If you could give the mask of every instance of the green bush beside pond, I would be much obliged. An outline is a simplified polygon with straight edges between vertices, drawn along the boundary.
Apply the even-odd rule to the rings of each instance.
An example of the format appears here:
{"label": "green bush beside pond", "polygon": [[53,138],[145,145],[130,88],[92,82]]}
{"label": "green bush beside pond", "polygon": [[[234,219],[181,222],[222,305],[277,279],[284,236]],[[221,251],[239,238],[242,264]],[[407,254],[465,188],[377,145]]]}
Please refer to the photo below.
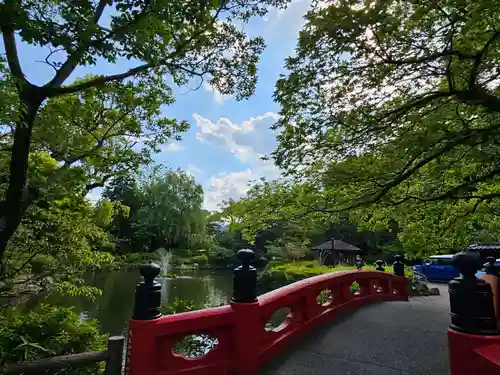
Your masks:
{"label": "green bush beside pond", "polygon": [[[356,266],[344,266],[330,267],[322,266],[316,261],[298,261],[294,262],[277,264],[269,264],[259,275],[259,284],[267,288],[274,289],[310,277],[332,272],[356,270]],[[376,266],[374,265],[367,265],[362,269],[367,270],[375,270]],[[405,272],[407,277],[411,277],[412,273],[408,268]],[[392,266],[385,267],[387,272],[392,272]]]}
{"label": "green bush beside pond", "polygon": [[194,263],[198,263],[200,267],[201,266],[206,266],[208,263],[208,257],[205,255],[199,255],[192,257],[193,264]]}
{"label": "green bush beside pond", "polygon": [[158,254],[150,252],[152,253],[131,253],[125,254],[121,256],[121,260],[123,263],[130,264],[140,264],[148,262],[149,260],[154,261],[160,260],[159,259]]}
{"label": "green bush beside pond", "polygon": [[[199,251],[193,251],[180,249],[172,250],[171,265],[175,268],[181,268],[182,265],[189,266],[197,262],[200,268],[206,268],[212,266],[220,267],[226,264],[225,261],[229,261],[233,262],[233,259],[229,258],[224,258],[220,253],[220,251],[216,253],[216,258],[212,258],[212,254],[209,250],[206,254],[199,254]],[[116,257],[120,264],[133,265],[140,265],[151,261],[156,262],[160,261],[158,255],[154,252],[149,252],[145,253],[130,253],[121,255]]]}
{"label": "green bush beside pond", "polygon": [[[0,366],[5,364],[39,359],[49,357],[93,351],[101,351],[106,349],[106,335],[100,333],[98,321],[82,319],[73,309],[42,304],[28,311],[18,308],[9,308],[1,310],[3,316],[0,322]],[[96,374],[103,365],[97,364],[77,369],[67,369],[63,374],[72,375],[85,375]],[[52,374],[54,371],[48,371],[41,374]]]}

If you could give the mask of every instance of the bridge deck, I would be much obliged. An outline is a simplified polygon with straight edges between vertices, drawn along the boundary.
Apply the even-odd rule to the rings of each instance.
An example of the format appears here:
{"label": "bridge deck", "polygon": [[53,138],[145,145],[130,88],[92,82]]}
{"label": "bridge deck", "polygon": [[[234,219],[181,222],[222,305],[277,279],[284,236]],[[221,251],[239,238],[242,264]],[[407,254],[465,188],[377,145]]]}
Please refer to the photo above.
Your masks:
{"label": "bridge deck", "polygon": [[386,375],[444,375],[449,374],[446,331],[450,321],[447,287],[439,285],[441,296],[411,298],[409,302],[386,302],[363,307],[343,317],[338,318],[328,326],[320,327],[261,371],[261,375],[336,375],[359,374]]}

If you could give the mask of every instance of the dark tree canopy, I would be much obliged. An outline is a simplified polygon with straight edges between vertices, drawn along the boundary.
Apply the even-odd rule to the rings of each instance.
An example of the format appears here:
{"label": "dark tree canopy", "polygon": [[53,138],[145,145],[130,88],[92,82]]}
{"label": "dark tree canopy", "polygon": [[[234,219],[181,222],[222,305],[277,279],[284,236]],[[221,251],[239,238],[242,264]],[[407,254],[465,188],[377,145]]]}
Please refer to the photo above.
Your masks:
{"label": "dark tree canopy", "polygon": [[500,165],[498,157],[500,98],[498,65],[500,57],[500,22],[494,2],[450,0],[426,1],[389,1],[371,2],[342,0],[324,7],[318,6],[306,14],[307,24],[301,32],[296,55],[287,59],[286,67],[291,72],[278,81],[275,97],[282,106],[282,118],[277,125],[280,144],[274,155],[278,165],[294,175],[305,176],[328,189],[339,190],[332,202],[336,207],[322,207],[334,210],[381,201],[391,204],[458,199],[488,199],[500,196],[500,190],[496,186]]}
{"label": "dark tree canopy", "polygon": [[361,229],[388,230],[397,222],[398,238],[405,252],[415,257],[441,252],[455,251],[473,241],[499,241],[498,199],[500,195],[500,136],[500,73],[498,69],[500,57],[500,13],[494,1],[436,0],[430,1],[396,0],[378,1],[340,0],[328,2],[313,2],[300,35],[295,54],[285,61],[286,73],[277,81],[275,99],[281,106],[281,117],[275,125],[279,144],[271,157],[290,179],[264,183],[250,190],[248,196],[236,204],[229,202],[226,212],[228,217],[236,217],[249,238],[268,227],[284,221],[303,228],[328,227],[347,218]]}

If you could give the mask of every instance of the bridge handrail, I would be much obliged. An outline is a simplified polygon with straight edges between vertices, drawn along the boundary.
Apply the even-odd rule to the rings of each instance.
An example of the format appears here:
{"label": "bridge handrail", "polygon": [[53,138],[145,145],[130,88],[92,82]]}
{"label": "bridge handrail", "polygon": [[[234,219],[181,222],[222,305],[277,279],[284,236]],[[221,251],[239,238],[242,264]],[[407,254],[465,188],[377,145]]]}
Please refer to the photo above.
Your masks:
{"label": "bridge handrail", "polygon": [[[341,271],[323,274],[307,278],[284,286],[261,295],[258,299],[261,305],[269,303],[278,298],[283,298],[290,294],[294,294],[303,292],[306,293],[307,288],[312,288],[327,284],[333,280],[337,283],[345,281],[354,281],[370,279],[374,278],[384,280],[394,279],[395,275],[386,272],[362,270],[353,270],[351,271]],[[352,275],[356,275],[355,280],[352,280]]]}
{"label": "bridge handrail", "polygon": [[[213,308],[143,320],[131,319],[129,326],[130,337],[127,355],[126,375],[198,375],[221,375],[231,373],[244,375],[255,374],[260,367],[315,326],[330,320],[342,311],[375,301],[392,300],[408,300],[408,278],[378,271],[346,271],[329,273],[302,280],[262,295],[255,300],[252,296],[254,291],[236,289],[250,286],[254,287],[254,270],[244,266],[235,271],[235,287],[233,301],[227,306]],[[212,350],[196,359],[188,358],[173,352],[174,345],[185,336],[206,334],[217,339],[218,343]],[[286,307],[292,310],[281,326],[273,329],[266,329],[266,323],[275,312]],[[319,304],[317,300],[318,294],[325,289],[329,289],[332,300],[327,304]],[[360,288],[355,292],[351,292],[350,287],[356,281]],[[240,302],[246,298],[248,302]]]}
{"label": "bridge handrail", "polygon": [[[272,330],[267,330],[263,335],[262,340],[260,364],[268,362],[276,355],[303,335],[319,324],[327,322],[343,311],[371,302],[385,300],[407,300],[407,279],[378,271],[360,271],[346,271],[316,276],[291,284],[263,295],[259,297],[260,314],[261,322],[267,322],[274,312],[284,308],[290,308],[291,312],[287,317],[282,325]],[[321,291],[328,291],[330,302],[320,305],[317,299]],[[358,291],[353,292],[349,289],[355,280],[359,285]]]}

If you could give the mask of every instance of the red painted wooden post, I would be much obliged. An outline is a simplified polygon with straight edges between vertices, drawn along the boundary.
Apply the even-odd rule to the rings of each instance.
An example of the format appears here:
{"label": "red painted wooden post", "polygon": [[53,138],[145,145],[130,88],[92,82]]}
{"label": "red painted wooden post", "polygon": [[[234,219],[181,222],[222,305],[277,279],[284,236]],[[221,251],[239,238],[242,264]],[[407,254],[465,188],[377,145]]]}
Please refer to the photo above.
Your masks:
{"label": "red painted wooden post", "polygon": [[234,363],[234,372],[239,375],[251,375],[257,373],[260,363],[260,346],[264,328],[260,318],[259,309],[259,302],[257,301],[256,290],[257,272],[255,268],[250,265],[254,255],[253,251],[246,249],[238,251],[238,257],[242,264],[234,270],[233,279],[233,296],[231,302],[231,306],[235,315],[235,321],[232,332],[232,339],[234,354],[233,365]]}
{"label": "red painted wooden post", "polygon": [[155,281],[160,271],[160,267],[152,262],[139,268],[144,280],[136,288],[134,309],[133,316],[129,322],[129,337],[127,349],[126,370],[126,375],[153,375],[156,373],[158,364],[157,352],[154,328],[161,316],[160,308],[161,302],[161,284]]}
{"label": "red painted wooden post", "polygon": [[481,374],[496,375],[500,374],[500,369],[494,362],[500,363],[500,351],[496,354],[496,359],[490,355],[496,351],[487,350],[488,356],[481,355],[481,351],[491,345],[500,344],[500,333],[498,329],[494,308],[492,291],[490,285],[484,281],[475,277],[477,269],[477,258],[474,253],[466,252],[460,252],[453,257],[453,265],[460,271],[461,276],[449,282],[449,287],[451,316],[452,320],[448,334],[448,342],[450,369],[450,375],[464,375]]}
{"label": "red painted wooden post", "polygon": [[154,331],[154,327],[157,320],[146,321],[136,320],[132,318],[129,322],[129,338],[127,350],[126,369],[126,375],[153,375],[157,372],[158,360],[156,356],[157,351]]}
{"label": "red painted wooden post", "polygon": [[260,355],[259,348],[261,341],[263,327],[259,317],[259,302],[247,303],[243,303],[231,302],[231,306],[235,314],[235,324],[232,333],[234,349],[234,358],[233,360],[235,373],[239,375],[252,375],[257,373],[260,365]]}
{"label": "red painted wooden post", "polygon": [[450,375],[472,375],[476,374],[493,375],[500,375],[500,347],[496,348],[495,352],[492,353],[496,359],[486,358],[480,354],[481,349],[500,344],[500,340],[499,336],[490,336],[476,335],[458,332],[450,328],[448,331],[448,346],[450,366]]}

